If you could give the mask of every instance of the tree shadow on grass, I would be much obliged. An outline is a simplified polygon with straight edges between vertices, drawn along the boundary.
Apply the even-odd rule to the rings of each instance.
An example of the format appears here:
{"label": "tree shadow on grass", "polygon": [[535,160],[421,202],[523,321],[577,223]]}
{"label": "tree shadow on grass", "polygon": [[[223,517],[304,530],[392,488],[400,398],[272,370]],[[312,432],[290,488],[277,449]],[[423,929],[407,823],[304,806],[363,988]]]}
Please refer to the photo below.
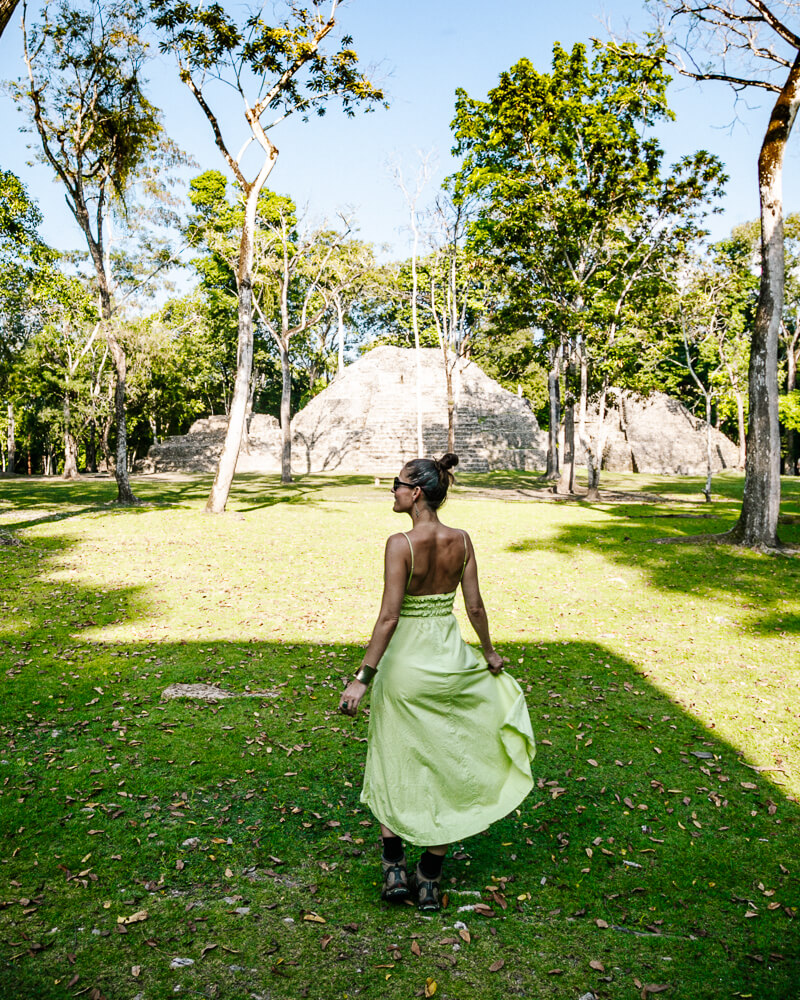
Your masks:
{"label": "tree shadow on grass", "polygon": [[[525,691],[539,744],[534,790],[518,809],[484,834],[455,845],[446,869],[447,909],[433,920],[379,902],[377,826],[358,801],[367,729],[366,716],[347,720],[337,713],[339,691],[363,655],[361,645],[295,641],[104,642],[87,640],[86,631],[121,615],[133,621],[148,614],[146,596],[122,589],[104,593],[58,583],[58,602],[34,601],[0,647],[6,673],[0,713],[3,776],[1,862],[8,880],[1,911],[0,983],[17,996],[59,997],[71,976],[107,995],[171,995],[176,985],[204,996],[242,997],[268,990],[272,997],[357,995],[408,996],[434,972],[442,996],[578,996],[590,986],[598,996],[627,998],[634,982],[664,984],[678,1000],[710,1000],[735,994],[780,1000],[792,995],[798,970],[796,843],[800,808],[781,785],[782,773],[758,773],[735,747],[698,723],[687,707],[600,643],[575,641],[501,646]],[[208,704],[160,700],[168,683],[198,681],[263,695]],[[15,585],[43,575],[60,545],[44,549],[37,564],[23,552]],[[472,939],[457,952],[443,943],[456,917],[466,922]],[[386,981],[387,940],[404,955]],[[505,962],[488,983],[486,970],[501,954]],[[479,893],[495,917],[475,913]],[[174,957],[191,958],[194,965],[171,969]]]}
{"label": "tree shadow on grass", "polygon": [[[0,482],[0,523],[5,529],[14,531],[52,521],[69,519],[88,512],[111,514],[133,511],[146,511],[156,507],[177,507],[196,508],[206,503],[213,479],[207,475],[163,474],[156,476],[131,477],[132,489],[141,503],[132,507],[121,507],[116,504],[116,485],[112,479],[87,477],[69,482],[53,477],[23,477]],[[388,491],[392,480],[383,479],[377,488],[371,476],[313,475],[296,476],[293,483],[283,484],[278,476],[247,473],[237,475],[232,486],[227,508],[229,514],[244,513],[283,503],[310,505],[322,499],[346,499],[347,491],[358,489],[360,498],[365,490]]]}
{"label": "tree shadow on grass", "polygon": [[[61,537],[14,549],[4,566],[7,625],[0,638],[4,693],[0,706],[0,869],[6,876],[0,907],[0,986],[12,996],[63,997],[65,983],[113,996],[170,996],[175,989],[234,1000],[265,992],[274,998],[353,996],[409,997],[434,976],[441,996],[493,1000],[499,994],[554,999],[587,992],[615,1000],[632,996],[634,982],[668,985],[675,1000],[710,1000],[739,993],[775,1000],[791,997],[800,967],[796,849],[800,812],[780,769],[759,774],[737,748],[697,721],[688,705],[596,641],[501,645],[526,693],[539,746],[533,769],[537,786],[519,809],[484,833],[455,846],[446,870],[447,910],[432,919],[379,902],[377,826],[358,801],[368,719],[345,720],[336,710],[343,683],[361,660],[360,644],[305,642],[300,622],[292,640],[110,642],[96,632],[101,626],[144,621],[151,613],[152,589],[86,587],[48,579],[73,544]],[[209,704],[161,701],[168,683],[200,681],[264,695]],[[488,918],[470,909],[482,898],[496,915]],[[470,943],[456,936],[454,919],[467,923]],[[193,966],[169,967],[175,957],[192,958]],[[397,941],[401,962],[386,948]]]}
{"label": "tree shadow on grass", "polygon": [[[722,599],[738,606],[736,624],[760,634],[800,633],[800,559],[785,559],[760,555],[740,547],[691,541],[691,535],[724,532],[732,525],[731,504],[700,505],[682,513],[666,506],[655,512],[650,506],[627,503],[594,505],[585,503],[579,507],[587,516],[577,516],[559,526],[546,537],[524,537],[510,545],[507,550],[522,555],[554,550],[568,554],[580,549],[599,553],[612,564],[644,573],[650,585],[665,591]],[[800,522],[793,513],[800,508],[800,484],[792,482],[785,491],[783,510],[790,522],[781,526],[781,536],[787,544],[800,545]],[[689,540],[679,545],[664,545],[664,539]],[[711,518],[698,523],[697,514],[710,514]]]}

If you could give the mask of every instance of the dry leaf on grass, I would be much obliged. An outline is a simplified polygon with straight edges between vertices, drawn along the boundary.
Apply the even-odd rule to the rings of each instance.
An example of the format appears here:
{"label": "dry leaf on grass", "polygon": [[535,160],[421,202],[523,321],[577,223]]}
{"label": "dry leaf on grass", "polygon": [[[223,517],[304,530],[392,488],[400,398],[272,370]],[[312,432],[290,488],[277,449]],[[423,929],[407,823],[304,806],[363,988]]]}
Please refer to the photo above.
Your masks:
{"label": "dry leaf on grass", "polygon": [[434,979],[429,977],[426,981],[424,991],[424,996],[428,998],[432,997],[436,992],[437,988],[437,984]]}
{"label": "dry leaf on grass", "polygon": [[493,963],[489,967],[489,971],[493,973],[499,971],[505,964],[503,959],[499,959]]}
{"label": "dry leaf on grass", "polygon": [[142,910],[128,916],[121,916],[117,918],[117,925],[127,925],[148,919],[149,914],[147,910]]}

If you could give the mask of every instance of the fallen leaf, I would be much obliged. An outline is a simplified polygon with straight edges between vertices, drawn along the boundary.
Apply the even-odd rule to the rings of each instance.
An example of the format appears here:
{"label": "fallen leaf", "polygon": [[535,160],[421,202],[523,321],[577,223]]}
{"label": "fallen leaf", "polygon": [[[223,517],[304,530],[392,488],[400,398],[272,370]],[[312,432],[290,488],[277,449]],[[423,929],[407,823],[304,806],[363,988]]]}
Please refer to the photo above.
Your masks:
{"label": "fallen leaf", "polygon": [[489,972],[493,973],[499,971],[505,964],[503,959],[499,959],[493,963],[489,967]]}
{"label": "fallen leaf", "polygon": [[563,974],[563,970],[559,968],[557,968],[548,971],[548,975],[559,975]]}
{"label": "fallen leaf", "polygon": [[215,943],[211,943],[203,947],[200,956],[202,960],[208,952],[214,950],[219,946]]}
{"label": "fallen leaf", "polygon": [[642,995],[643,1000],[646,1000],[646,997],[651,994],[655,994],[663,992],[670,988],[668,984],[645,984],[642,989]]}
{"label": "fallen leaf", "polygon": [[471,938],[470,934],[468,930],[464,928],[460,928],[458,932],[463,941],[467,943],[471,943]]}
{"label": "fallen leaf", "polygon": [[595,960],[591,960],[589,963],[590,967],[595,970],[600,972],[604,972],[605,968],[602,962]]}
{"label": "fallen leaf", "polygon": [[596,926],[601,929],[606,929],[609,925],[603,920],[598,918],[595,921]]}
{"label": "fallen leaf", "polygon": [[437,988],[437,984],[435,980],[429,977],[426,981],[425,986],[424,996],[427,998],[432,997],[436,992]]}
{"label": "fallen leaf", "polygon": [[128,916],[121,916],[117,918],[117,925],[126,925],[146,920],[149,914],[147,910],[140,910]]}
{"label": "fallen leaf", "polygon": [[413,940],[411,946],[411,952],[418,957],[421,956],[421,949],[417,940]]}
{"label": "fallen leaf", "polygon": [[141,966],[137,965],[133,965],[131,969],[132,976],[137,977],[141,974]]}
{"label": "fallen leaf", "polygon": [[333,938],[333,935],[326,935],[322,937],[320,944],[321,950],[325,950],[330,943]]}
{"label": "fallen leaf", "polygon": [[320,923],[326,923],[326,919],[313,912],[309,912],[304,915],[303,919],[304,921]]}

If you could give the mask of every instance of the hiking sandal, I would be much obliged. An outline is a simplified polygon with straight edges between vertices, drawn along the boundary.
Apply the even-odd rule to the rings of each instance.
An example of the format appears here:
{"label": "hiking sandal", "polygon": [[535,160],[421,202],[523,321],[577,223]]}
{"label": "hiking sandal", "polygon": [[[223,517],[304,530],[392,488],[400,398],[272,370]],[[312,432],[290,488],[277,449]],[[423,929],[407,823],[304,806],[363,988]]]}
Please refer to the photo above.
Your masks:
{"label": "hiking sandal", "polygon": [[410,894],[408,879],[406,858],[404,854],[398,862],[389,862],[381,857],[383,884],[381,896],[383,900],[390,902],[401,902],[406,900]]}
{"label": "hiking sandal", "polygon": [[412,887],[416,893],[418,909],[424,912],[435,912],[441,910],[440,878],[434,879],[428,879],[424,877],[418,864],[416,871],[412,877]]}

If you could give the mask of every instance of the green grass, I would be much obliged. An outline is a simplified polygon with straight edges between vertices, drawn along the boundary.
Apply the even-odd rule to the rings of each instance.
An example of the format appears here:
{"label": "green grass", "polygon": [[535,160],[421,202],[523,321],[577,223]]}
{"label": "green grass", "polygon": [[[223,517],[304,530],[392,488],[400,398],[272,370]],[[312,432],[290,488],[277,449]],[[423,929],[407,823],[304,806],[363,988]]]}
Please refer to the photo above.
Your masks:
{"label": "green grass", "polygon": [[[432,991],[443,1000],[488,1000],[503,996],[633,998],[658,985],[669,1000],[733,997],[786,1000],[800,996],[800,806],[800,561],[701,544],[662,545],[654,539],[723,530],[735,518],[743,482],[734,474],[715,478],[713,505],[703,503],[701,479],[606,476],[604,503],[537,502],[535,475],[463,475],[442,517],[472,532],[495,640],[525,688],[539,746],[533,770],[538,785],[517,813],[458,846],[446,864],[447,908],[431,918],[378,900],[378,826],[358,803],[367,719],[346,720],[335,711],[343,680],[356,668],[378,607],[384,538],[405,525],[392,513],[387,484],[364,477],[307,477],[286,488],[271,477],[240,476],[225,517],[203,515],[208,477],[148,478],[134,484],[147,505],[124,511],[110,504],[116,491],[109,481],[0,480],[0,529],[23,544],[0,547],[0,993],[17,998],[99,997],[153,1000],[175,995],[228,998],[411,998]],[[198,680],[264,695],[212,705],[160,701],[165,686]],[[784,480],[782,537],[800,543],[800,483]],[[489,903],[494,917],[460,907]]]}

